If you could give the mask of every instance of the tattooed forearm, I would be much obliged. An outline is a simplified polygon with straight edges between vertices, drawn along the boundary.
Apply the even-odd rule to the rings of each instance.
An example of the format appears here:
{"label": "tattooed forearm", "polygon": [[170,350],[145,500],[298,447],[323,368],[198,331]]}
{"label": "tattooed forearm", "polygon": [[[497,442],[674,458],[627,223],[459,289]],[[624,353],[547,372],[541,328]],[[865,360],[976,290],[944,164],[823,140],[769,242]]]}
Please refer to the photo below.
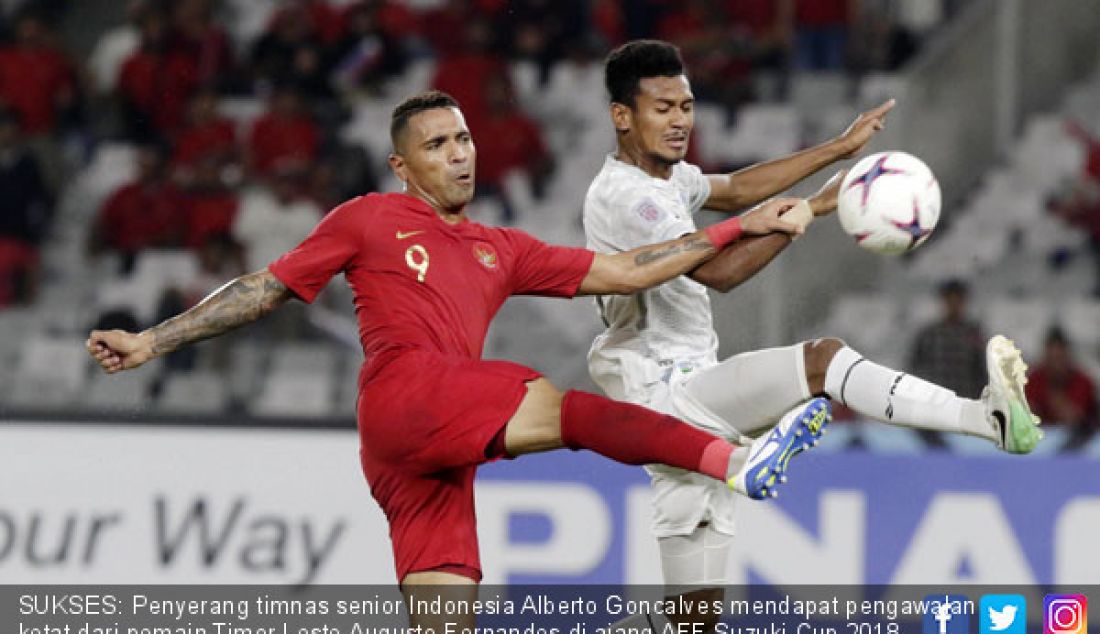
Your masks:
{"label": "tattooed forearm", "polygon": [[237,278],[212,293],[197,305],[185,312],[160,324],[149,331],[153,336],[153,354],[159,355],[171,352],[185,345],[219,335],[256,320],[272,311],[291,297],[290,290],[268,271],[264,270]]}
{"label": "tattooed forearm", "polygon": [[665,246],[659,246],[645,250],[635,255],[634,262],[637,266],[642,266],[667,257],[686,252],[695,251],[715,250],[710,241],[704,238],[687,237],[681,240]]}

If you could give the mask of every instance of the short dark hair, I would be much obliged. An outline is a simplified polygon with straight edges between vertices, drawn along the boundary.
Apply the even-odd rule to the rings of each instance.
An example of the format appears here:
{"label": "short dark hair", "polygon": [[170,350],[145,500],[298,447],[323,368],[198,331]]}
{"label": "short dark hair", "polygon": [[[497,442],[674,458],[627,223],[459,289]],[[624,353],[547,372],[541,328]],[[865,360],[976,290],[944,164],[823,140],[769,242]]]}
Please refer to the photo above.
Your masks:
{"label": "short dark hair", "polygon": [[965,296],[969,296],[969,288],[966,282],[959,278],[950,278],[940,283],[939,287],[939,291],[942,296],[953,294]]}
{"label": "short dark hair", "polygon": [[1068,347],[1069,343],[1068,339],[1064,331],[1060,325],[1055,324],[1050,327],[1046,335],[1045,342],[1047,345],[1056,344]]}
{"label": "short dark hair", "polygon": [[666,42],[645,39],[632,41],[615,48],[605,59],[605,84],[610,95],[611,102],[624,104],[633,108],[641,79],[652,77],[672,77],[684,74],[684,64],[678,48]]}
{"label": "short dark hair", "polygon": [[398,137],[406,129],[409,119],[413,116],[423,111],[440,108],[459,108],[456,100],[448,94],[437,90],[431,90],[410,97],[401,102],[392,110],[390,129],[391,142],[396,151]]}

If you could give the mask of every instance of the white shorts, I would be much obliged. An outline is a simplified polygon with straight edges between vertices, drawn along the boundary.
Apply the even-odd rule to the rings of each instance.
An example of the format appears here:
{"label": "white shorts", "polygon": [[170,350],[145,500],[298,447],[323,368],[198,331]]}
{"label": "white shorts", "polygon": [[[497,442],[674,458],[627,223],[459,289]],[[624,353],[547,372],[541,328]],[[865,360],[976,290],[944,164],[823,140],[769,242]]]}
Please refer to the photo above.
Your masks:
{"label": "white shorts", "polygon": [[[590,355],[589,366],[593,378],[611,398],[628,401],[678,418],[709,433],[731,439],[730,429],[753,437],[774,425],[784,413],[810,396],[805,374],[803,344],[737,354],[719,363],[708,360],[657,361],[630,352],[616,351],[614,357],[602,352]],[[646,465],[653,488],[653,531],[657,538],[691,534],[701,522],[708,522],[717,532],[734,535],[734,510],[738,496],[725,483],[704,475],[663,465]]]}

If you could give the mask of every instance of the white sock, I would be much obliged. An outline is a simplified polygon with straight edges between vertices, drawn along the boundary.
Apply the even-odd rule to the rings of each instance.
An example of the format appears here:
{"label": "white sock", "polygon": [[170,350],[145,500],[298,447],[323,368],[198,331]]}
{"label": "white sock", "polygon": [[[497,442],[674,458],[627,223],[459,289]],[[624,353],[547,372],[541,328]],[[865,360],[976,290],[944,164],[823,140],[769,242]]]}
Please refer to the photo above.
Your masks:
{"label": "white sock", "polygon": [[867,360],[849,347],[844,347],[836,353],[826,371],[825,390],[830,397],[865,416],[894,425],[977,436],[996,442],[996,432],[986,417],[984,405],[979,401],[959,397],[952,391],[911,375],[893,370]]}
{"label": "white sock", "polygon": [[751,449],[751,445],[743,445],[735,447],[730,456],[726,476],[727,480],[739,473],[746,463]]}

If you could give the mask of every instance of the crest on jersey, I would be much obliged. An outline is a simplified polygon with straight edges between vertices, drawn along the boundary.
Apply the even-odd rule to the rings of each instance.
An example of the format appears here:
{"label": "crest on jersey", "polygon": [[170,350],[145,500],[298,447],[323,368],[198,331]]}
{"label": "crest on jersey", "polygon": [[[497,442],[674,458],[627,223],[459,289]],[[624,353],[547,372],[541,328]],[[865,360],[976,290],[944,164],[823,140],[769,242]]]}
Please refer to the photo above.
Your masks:
{"label": "crest on jersey", "polygon": [[659,207],[649,198],[645,198],[634,207],[634,212],[644,221],[651,224],[659,222],[664,216],[664,211]]}
{"label": "crest on jersey", "polygon": [[498,257],[493,247],[486,243],[476,243],[473,248],[473,253],[478,262],[489,269],[495,269],[498,262]]}

